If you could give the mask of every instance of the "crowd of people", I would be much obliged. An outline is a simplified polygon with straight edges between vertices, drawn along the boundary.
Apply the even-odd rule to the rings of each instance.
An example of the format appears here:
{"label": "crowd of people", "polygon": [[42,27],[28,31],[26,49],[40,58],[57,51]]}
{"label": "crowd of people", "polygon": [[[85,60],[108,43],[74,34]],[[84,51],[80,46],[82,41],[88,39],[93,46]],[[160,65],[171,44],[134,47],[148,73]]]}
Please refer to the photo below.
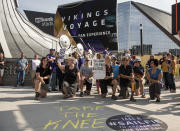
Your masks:
{"label": "crowd of people", "polygon": [[[55,54],[55,50],[50,48],[50,53],[45,57],[44,57],[39,60],[38,55],[34,55],[34,59],[32,59],[31,76],[32,82],[33,87],[35,91],[35,100],[47,97],[47,92],[56,91],[61,91],[64,95],[65,99],[72,97],[73,99],[78,93],[80,97],[87,95],[91,95],[91,89],[95,83],[97,90],[97,94],[101,95],[103,99],[106,98],[108,94],[108,88],[111,87],[112,89],[112,94],[111,99],[116,100],[119,98],[126,99],[130,98],[130,101],[136,102],[134,96],[141,96],[141,98],[146,98],[144,89],[144,85],[149,85],[149,95],[152,100],[156,99],[156,102],[160,102],[160,98],[161,90],[163,87],[167,90],[170,90],[170,93],[176,93],[176,87],[174,78],[175,72],[175,65],[180,63],[180,58],[178,55],[176,63],[175,61],[175,57],[169,53],[165,55],[164,54],[160,60],[155,59],[155,58],[152,54],[144,67],[141,63],[141,59],[140,58],[130,54],[129,52],[122,54],[124,55],[120,58],[115,55],[110,54],[107,50],[103,53],[99,53],[95,54],[93,58],[88,56],[87,52],[84,52],[83,56],[79,56],[77,52],[70,54],[62,60],[59,60],[59,56]],[[24,86],[25,75],[26,71],[29,66],[28,60],[24,58],[24,54],[22,52],[21,58],[17,59],[16,63],[17,77],[17,82],[16,86]],[[105,77],[101,79],[94,80],[93,75],[94,71],[93,64],[93,59],[104,59],[105,65]],[[3,54],[4,53],[0,53],[0,84],[2,84],[2,80],[4,69],[6,63]],[[59,89],[56,88],[58,84]]]}

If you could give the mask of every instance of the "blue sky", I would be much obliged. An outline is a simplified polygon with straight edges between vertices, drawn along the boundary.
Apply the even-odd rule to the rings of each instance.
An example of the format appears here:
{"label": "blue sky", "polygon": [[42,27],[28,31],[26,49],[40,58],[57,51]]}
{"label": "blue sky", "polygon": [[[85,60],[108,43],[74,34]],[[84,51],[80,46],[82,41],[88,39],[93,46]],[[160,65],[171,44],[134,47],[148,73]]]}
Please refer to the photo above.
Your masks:
{"label": "blue sky", "polygon": [[[21,11],[24,10],[30,10],[44,12],[55,13],[58,5],[66,4],[69,3],[78,1],[80,0],[19,0],[20,9]],[[138,2],[154,7],[165,11],[171,13],[171,5],[175,3],[175,0],[132,0]],[[121,2],[130,1],[128,0],[117,0],[119,4]],[[180,2],[180,0],[177,1]]]}

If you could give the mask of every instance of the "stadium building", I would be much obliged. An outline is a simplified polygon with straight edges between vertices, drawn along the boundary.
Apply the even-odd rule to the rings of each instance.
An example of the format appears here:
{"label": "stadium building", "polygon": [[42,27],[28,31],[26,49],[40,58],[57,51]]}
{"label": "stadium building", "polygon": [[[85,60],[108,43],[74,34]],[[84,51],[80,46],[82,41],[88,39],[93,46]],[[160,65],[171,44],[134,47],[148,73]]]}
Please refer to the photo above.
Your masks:
{"label": "stadium building", "polygon": [[[180,53],[180,41],[179,36],[172,35],[172,15],[166,12],[143,4],[131,1],[127,2],[117,3],[114,4],[113,2],[110,3],[103,1],[104,4],[102,5],[100,10],[99,7],[102,2],[102,0],[94,0],[90,1],[80,2],[59,6],[56,15],[60,15],[62,19],[72,36],[81,37],[86,45],[85,48],[89,45],[93,47],[97,51],[105,49],[103,48],[108,48],[111,50],[121,51],[122,50],[131,50],[133,54],[140,54],[141,47],[141,43],[140,39],[142,39],[143,54],[160,54],[164,53],[171,52],[176,55]],[[100,21],[105,20],[106,25],[99,25],[95,27],[87,24],[87,28],[83,29],[80,27],[74,25],[78,23],[83,24],[86,22],[92,22],[95,20]],[[108,15],[105,16],[97,16],[94,14],[103,12],[104,11],[108,11],[103,13]],[[90,17],[82,17],[82,13],[84,16],[88,15],[89,12]],[[142,35],[140,35],[140,28],[142,29]],[[79,39],[75,38],[77,42],[81,42]],[[103,31],[104,35],[98,35]],[[89,9],[93,10],[95,12],[90,12]],[[73,19],[76,15],[78,19]],[[142,27],[140,27],[141,23]],[[55,25],[56,28],[56,22]]]}

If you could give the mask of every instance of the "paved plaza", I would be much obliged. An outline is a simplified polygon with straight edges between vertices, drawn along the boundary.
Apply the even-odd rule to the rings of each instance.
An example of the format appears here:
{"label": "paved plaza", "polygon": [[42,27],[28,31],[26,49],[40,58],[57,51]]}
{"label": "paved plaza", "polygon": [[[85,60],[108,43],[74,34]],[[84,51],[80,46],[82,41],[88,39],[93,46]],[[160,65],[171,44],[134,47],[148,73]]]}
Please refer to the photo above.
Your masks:
{"label": "paved plaza", "polygon": [[[34,101],[34,93],[32,87],[7,87],[9,86],[0,87],[0,131],[64,131],[112,131],[112,129],[107,126],[106,121],[110,117],[119,115],[128,114],[134,114],[143,115],[159,119],[168,125],[168,131],[180,131],[180,82],[176,83],[177,87],[177,93],[172,94],[167,91],[162,90],[161,101],[159,104],[154,101],[149,101],[148,90],[146,86],[147,98],[143,99],[136,96],[137,102],[131,102],[127,99],[118,99],[117,101],[111,100],[111,94],[106,99],[102,98],[96,94],[95,87],[93,87],[93,92],[91,96],[86,96],[82,98],[77,96],[75,99],[63,99],[62,94],[58,92],[54,93],[48,93],[48,97],[39,101]],[[111,93],[111,89],[109,92]]]}

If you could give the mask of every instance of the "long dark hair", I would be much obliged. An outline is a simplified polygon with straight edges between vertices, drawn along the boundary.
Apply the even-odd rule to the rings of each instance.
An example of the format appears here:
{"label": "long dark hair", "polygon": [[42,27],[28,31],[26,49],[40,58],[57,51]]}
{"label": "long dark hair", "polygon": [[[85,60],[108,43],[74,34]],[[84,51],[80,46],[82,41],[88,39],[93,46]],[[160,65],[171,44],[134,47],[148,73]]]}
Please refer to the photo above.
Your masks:
{"label": "long dark hair", "polygon": [[[43,60],[48,58],[46,57],[42,57],[40,65],[40,67],[43,67]],[[48,64],[47,62],[46,68],[48,68]]]}

